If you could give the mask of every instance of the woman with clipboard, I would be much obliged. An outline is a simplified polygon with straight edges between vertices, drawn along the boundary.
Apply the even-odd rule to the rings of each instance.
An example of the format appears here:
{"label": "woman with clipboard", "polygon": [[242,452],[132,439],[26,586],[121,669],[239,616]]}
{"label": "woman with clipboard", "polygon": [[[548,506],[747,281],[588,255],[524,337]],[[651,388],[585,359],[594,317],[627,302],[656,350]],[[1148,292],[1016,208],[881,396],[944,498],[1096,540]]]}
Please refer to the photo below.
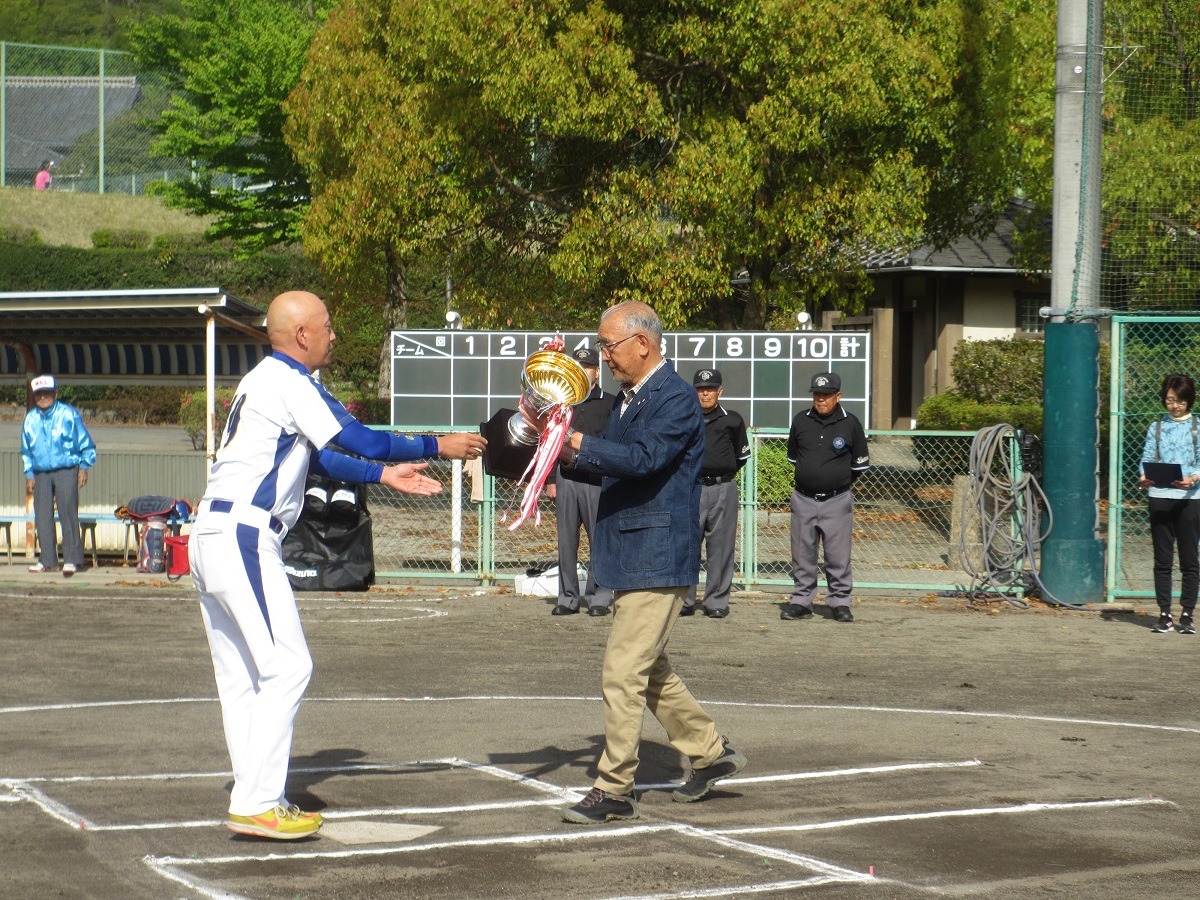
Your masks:
{"label": "woman with clipboard", "polygon": [[[1142,471],[1138,486],[1149,489],[1148,507],[1153,548],[1155,593],[1160,612],[1159,620],[1152,630],[1159,634],[1177,630],[1182,634],[1195,634],[1193,616],[1200,584],[1200,486],[1200,423],[1191,411],[1195,398],[1195,383],[1190,376],[1172,373],[1164,379],[1159,393],[1166,413],[1149,428],[1142,459]],[[1177,627],[1171,618],[1173,557],[1177,544],[1181,574],[1181,614]]]}

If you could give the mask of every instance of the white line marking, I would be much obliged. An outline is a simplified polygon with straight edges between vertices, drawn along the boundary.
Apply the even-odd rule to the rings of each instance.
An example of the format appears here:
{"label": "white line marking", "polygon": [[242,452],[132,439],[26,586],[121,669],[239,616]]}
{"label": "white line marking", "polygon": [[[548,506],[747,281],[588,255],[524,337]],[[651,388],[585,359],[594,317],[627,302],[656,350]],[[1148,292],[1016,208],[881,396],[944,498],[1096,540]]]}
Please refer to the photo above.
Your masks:
{"label": "white line marking", "polygon": [[[851,775],[900,772],[899,771],[947,768],[974,767],[982,764],[978,759],[967,761],[902,764],[782,774],[723,779],[720,783],[724,785],[744,784],[827,778]],[[642,784],[638,783],[637,788],[641,790],[673,790],[681,785],[677,782]]]}
{"label": "white line marking", "polygon": [[337,624],[373,624],[387,622],[411,622],[440,617],[447,617],[449,614],[443,611],[425,610],[429,615],[421,616],[387,617],[381,617],[365,619],[338,619]]}
{"label": "white line marking", "polygon": [[11,790],[36,806],[53,818],[75,829],[95,830],[96,825],[85,817],[80,816],[64,804],[54,800],[37,788],[17,782],[8,784]]}
{"label": "white line marking", "polygon": [[204,703],[216,703],[218,698],[174,698],[86,702],[72,703],[49,704],[0,708],[0,714],[13,713],[38,712],[69,710],[84,710],[123,707]]}
{"label": "white line marking", "polygon": [[143,863],[161,876],[191,889],[213,900],[249,900],[243,896],[208,886],[198,879],[175,872],[169,864],[153,855],[149,855],[143,858]]}
{"label": "white line marking", "polygon": [[737,897],[754,894],[820,886],[830,884],[845,883],[848,879],[822,876],[807,879],[716,888],[700,889],[648,895],[629,895],[611,898],[605,900],[691,900],[691,898],[714,898],[730,896]]}
{"label": "white line marking", "polygon": [[761,826],[731,829],[714,829],[712,833],[726,835],[784,833],[836,829],[860,825],[944,818],[975,817],[1002,814],[1104,808],[1149,805],[1165,805],[1176,806],[1173,802],[1158,798],[1133,798],[1108,800],[1059,803],[1031,803],[1008,807],[976,808],[857,818],[799,825]]}
{"label": "white line marking", "polygon": [[679,830],[673,824],[619,827],[600,830],[511,836],[469,839],[390,847],[286,853],[269,853],[265,855],[236,855],[201,858],[162,857],[160,861],[170,865],[187,867],[281,860],[297,860],[337,859],[364,856],[377,856],[469,847],[569,842],[672,831]]}
{"label": "white line marking", "polygon": [[[1146,723],[1007,713],[913,708],[821,704],[790,704],[780,703],[702,700],[702,705],[734,707],[753,709],[780,709],[852,712],[872,712],[974,718],[991,718],[1007,720],[1152,730],[1200,735],[1200,728]],[[420,697],[377,696],[369,697],[305,697],[306,703],[446,703],[479,702],[601,702],[600,696],[528,695],[469,695],[440,697],[428,696]],[[37,705],[0,708],[0,714],[65,710],[79,710],[128,706],[204,703],[217,703],[217,698],[176,698],[89,702]]]}

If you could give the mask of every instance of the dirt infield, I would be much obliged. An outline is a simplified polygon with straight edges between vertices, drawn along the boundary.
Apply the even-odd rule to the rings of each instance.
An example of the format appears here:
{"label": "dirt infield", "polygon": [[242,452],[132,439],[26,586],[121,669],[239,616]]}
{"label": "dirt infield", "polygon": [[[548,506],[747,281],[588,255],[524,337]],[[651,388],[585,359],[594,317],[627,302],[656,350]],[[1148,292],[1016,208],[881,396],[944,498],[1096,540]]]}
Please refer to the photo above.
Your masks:
{"label": "dirt infield", "polygon": [[671,644],[675,666],[751,762],[700,804],[673,803],[665,787],[685,774],[657,722],[647,721],[641,771],[642,815],[637,821],[590,828],[563,824],[556,813],[590,786],[601,740],[598,675],[609,618],[550,617],[548,602],[474,588],[392,587],[362,595],[304,596],[301,609],[317,669],[297,724],[289,798],[328,815],[319,838],[283,845],[231,835],[222,826],[230,779],[203,628],[190,592],[99,570],[76,582],[0,577],[0,896],[79,898],[623,898],[745,897],[898,898],[950,895],[1191,898],[1200,875],[1192,838],[1200,825],[1200,785],[1191,768],[1200,728],[1194,699],[1200,636],[1152,635],[1150,615],[966,609],[962,601],[865,598],[854,605],[855,623],[779,621],[777,596],[736,594],[728,620],[680,619]]}

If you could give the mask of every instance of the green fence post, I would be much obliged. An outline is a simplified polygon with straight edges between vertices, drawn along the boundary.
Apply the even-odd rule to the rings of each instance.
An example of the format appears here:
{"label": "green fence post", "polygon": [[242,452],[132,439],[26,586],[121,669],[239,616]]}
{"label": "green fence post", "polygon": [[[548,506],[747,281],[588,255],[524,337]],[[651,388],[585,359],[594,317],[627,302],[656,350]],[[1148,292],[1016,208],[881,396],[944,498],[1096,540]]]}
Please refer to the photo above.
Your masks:
{"label": "green fence post", "polygon": [[102,48],[99,52],[99,87],[98,91],[99,99],[98,164],[98,193],[105,194],[105,79],[106,75],[105,68],[105,52]]}
{"label": "green fence post", "polygon": [[6,152],[7,134],[6,123],[7,65],[7,46],[6,42],[0,42],[0,187],[6,186]]}
{"label": "green fence post", "polygon": [[1053,517],[1053,528],[1042,546],[1040,576],[1048,591],[1060,602],[1080,604],[1104,600],[1104,545],[1097,537],[1098,513],[1098,465],[1099,337],[1094,322],[1049,322],[1045,332],[1044,425],[1044,489]]}

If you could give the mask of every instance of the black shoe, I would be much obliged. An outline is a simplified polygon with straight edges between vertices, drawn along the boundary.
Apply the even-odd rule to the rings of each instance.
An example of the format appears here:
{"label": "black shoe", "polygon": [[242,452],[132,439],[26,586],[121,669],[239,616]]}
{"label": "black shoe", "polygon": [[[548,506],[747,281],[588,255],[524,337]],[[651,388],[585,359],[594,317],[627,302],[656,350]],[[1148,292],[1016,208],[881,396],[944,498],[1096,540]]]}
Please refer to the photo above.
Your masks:
{"label": "black shoe", "polygon": [[727,608],[723,609],[710,609],[704,608],[704,614],[706,617],[713,618],[722,619],[728,616],[729,612]]}
{"label": "black shoe", "polygon": [[602,824],[610,820],[621,819],[636,819],[638,815],[637,801],[631,796],[623,797],[609,794],[598,788],[593,788],[580,803],[562,811],[562,821],[585,825]]}
{"label": "black shoe", "polygon": [[608,606],[593,606],[588,608],[588,616],[597,617],[607,616],[610,611]]}
{"label": "black shoe", "polygon": [[784,620],[798,620],[811,618],[813,614],[810,608],[797,604],[789,604],[786,608],[781,611],[780,618]]}
{"label": "black shoe", "polygon": [[849,623],[854,621],[853,616],[848,606],[839,606],[832,609],[832,618],[838,622]]}
{"label": "black shoe", "polygon": [[730,744],[727,738],[723,738],[723,752],[714,764],[701,769],[693,769],[688,781],[672,793],[673,800],[680,802],[693,802],[702,799],[717,782],[740,772],[746,765],[746,757]]}
{"label": "black shoe", "polygon": [[1168,633],[1175,630],[1170,614],[1165,612],[1161,614],[1157,623],[1151,630],[1156,633]]}
{"label": "black shoe", "polygon": [[1196,632],[1192,614],[1188,612],[1182,613],[1176,630],[1181,634],[1195,634]]}
{"label": "black shoe", "polygon": [[687,617],[694,616],[695,612],[695,606],[688,606],[686,605],[681,608],[679,615],[681,617]]}
{"label": "black shoe", "polygon": [[575,615],[580,611],[576,608],[571,608],[564,605],[557,605],[551,610],[551,615],[556,616]]}

